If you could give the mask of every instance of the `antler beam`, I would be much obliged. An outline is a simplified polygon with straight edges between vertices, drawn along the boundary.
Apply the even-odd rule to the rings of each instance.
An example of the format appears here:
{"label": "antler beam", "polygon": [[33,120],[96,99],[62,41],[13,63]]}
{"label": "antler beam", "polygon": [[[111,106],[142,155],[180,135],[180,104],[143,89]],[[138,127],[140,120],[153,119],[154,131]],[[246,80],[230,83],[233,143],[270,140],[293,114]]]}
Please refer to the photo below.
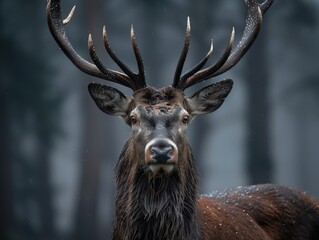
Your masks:
{"label": "antler beam", "polygon": [[119,66],[124,72],[124,73],[109,69],[105,67],[97,56],[91,35],[89,35],[88,46],[90,55],[94,64],[91,63],[81,57],[74,49],[68,38],[64,25],[70,22],[74,13],[75,7],[73,7],[67,18],[63,20],[61,12],[60,0],[48,0],[46,11],[48,24],[51,33],[54,38],[66,56],[70,59],[72,63],[82,71],[92,76],[111,81],[125,86],[131,88],[134,92],[147,86],[145,79],[143,61],[139,50],[137,44],[133,29],[131,29],[131,39],[135,56],[137,61],[139,72],[138,74],[133,72],[123,63],[122,63],[111,49],[106,35],[105,26],[103,29],[103,36],[106,49],[110,56]]}
{"label": "antler beam", "polygon": [[215,65],[202,69],[212,52],[212,48],[204,58],[192,69],[181,76],[182,69],[188,53],[190,42],[190,29],[189,18],[187,21],[187,27],[184,47],[178,63],[173,82],[172,87],[184,90],[193,85],[219,75],[227,71],[238,63],[240,59],[244,56],[255,40],[260,30],[263,15],[272,4],[274,0],[267,0],[259,5],[255,0],[245,0],[245,2],[247,9],[246,25],[241,39],[234,51],[232,51],[235,31],[233,30],[228,44],[222,56]]}

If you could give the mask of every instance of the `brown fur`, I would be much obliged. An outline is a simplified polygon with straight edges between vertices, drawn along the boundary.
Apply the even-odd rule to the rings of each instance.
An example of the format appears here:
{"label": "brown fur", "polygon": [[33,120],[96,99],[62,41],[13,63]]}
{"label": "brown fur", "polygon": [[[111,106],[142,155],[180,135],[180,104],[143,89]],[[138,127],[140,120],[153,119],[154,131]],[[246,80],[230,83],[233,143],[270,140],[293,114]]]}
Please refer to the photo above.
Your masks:
{"label": "brown fur", "polygon": [[[116,181],[117,185],[116,204],[116,214],[115,227],[113,239],[152,239],[156,240],[183,239],[198,239],[199,231],[199,223],[197,220],[197,206],[196,202],[197,198],[197,177],[196,168],[190,152],[184,156],[186,161],[184,161],[179,171],[176,171],[169,176],[161,177],[153,177],[146,174],[144,170],[136,161],[136,143],[129,138],[123,150],[116,168]],[[180,151],[184,154],[189,149],[185,149],[185,151]]]}
{"label": "brown fur", "polygon": [[[125,239],[134,240],[150,239],[159,240],[215,240],[238,239],[253,240],[258,239],[271,240],[312,240],[319,239],[319,204],[317,200],[310,197],[301,192],[277,185],[260,185],[245,187],[230,188],[207,195],[199,196],[198,191],[198,176],[192,153],[185,136],[174,139],[179,148],[178,165],[171,175],[155,176],[146,171],[143,152],[145,143],[151,139],[135,138],[134,134],[126,143],[116,166],[116,182],[117,186],[115,227],[113,239],[120,240]],[[169,112],[177,106],[188,109],[184,94],[180,91],[169,88],[159,89],[147,88],[136,93],[130,101],[129,112],[141,105],[153,116],[169,116]],[[165,107],[165,111],[160,110]]]}
{"label": "brown fur", "polygon": [[[232,239],[237,235],[236,239],[257,239],[292,240],[297,239],[312,240],[319,239],[319,202],[303,193],[295,190],[278,185],[266,184],[268,185],[261,185],[233,188],[215,192],[209,196],[206,196],[199,199],[199,203],[202,220],[203,232],[203,239]],[[208,229],[218,229],[212,232]]]}
{"label": "brown fur", "polygon": [[[176,176],[168,179],[170,182],[147,178],[137,165],[131,163],[127,157],[127,152],[123,152],[116,169],[117,175],[116,224],[113,239],[186,239],[218,240],[231,239],[242,239],[249,240],[262,239],[285,240],[314,240],[319,239],[319,205],[317,201],[298,191],[276,185],[261,185],[228,189],[214,193],[210,196],[198,197],[197,192],[197,174],[191,158],[188,163],[183,174],[184,182]],[[163,184],[162,191],[157,192],[151,189],[152,184]],[[194,168],[190,172],[188,167]]]}

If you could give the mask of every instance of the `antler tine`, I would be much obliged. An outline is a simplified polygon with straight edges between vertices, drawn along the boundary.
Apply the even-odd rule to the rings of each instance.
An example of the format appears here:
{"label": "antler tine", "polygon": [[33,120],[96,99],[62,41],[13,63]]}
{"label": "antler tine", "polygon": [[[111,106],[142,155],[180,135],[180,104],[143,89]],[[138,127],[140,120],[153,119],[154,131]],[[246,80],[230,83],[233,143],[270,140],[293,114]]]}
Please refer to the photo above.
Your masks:
{"label": "antler tine", "polygon": [[137,42],[134,31],[133,25],[131,25],[131,40],[134,52],[135,57],[137,62],[138,68],[139,73],[137,75],[136,84],[137,84],[139,89],[141,88],[145,88],[147,85],[145,79],[145,73],[143,61],[140,51],[138,47]]}
{"label": "antler tine", "polygon": [[63,20],[63,25],[65,25],[69,23],[71,21],[75,11],[76,6],[73,6],[73,7],[70,12],[68,16],[68,17]]}
{"label": "antler tine", "polygon": [[180,85],[185,83],[185,82],[189,77],[193,75],[201,69],[203,68],[203,67],[206,63],[210,57],[213,52],[213,38],[211,41],[211,45],[209,50],[204,58],[196,65],[190,70],[183,74],[180,81]]}
{"label": "antler tine", "polygon": [[178,88],[180,80],[180,78],[185,61],[189,50],[191,33],[190,20],[189,16],[188,18],[187,16],[187,25],[185,37],[184,46],[178,62],[175,73],[173,82],[172,87],[177,88]]}
{"label": "antler tine", "polygon": [[274,1],[275,0],[268,0],[264,1],[261,5],[260,3],[260,8],[263,14],[265,14],[265,13],[272,4]]}
{"label": "antler tine", "polygon": [[134,78],[134,74],[117,56],[111,48],[110,45],[107,33],[106,28],[107,27],[103,26],[103,39],[105,48],[107,51],[107,52],[114,62],[121,68],[123,72],[129,76],[130,78]]}
{"label": "antler tine", "polygon": [[[103,64],[97,55],[95,49],[91,34],[89,34],[88,41],[88,47],[90,56],[92,60],[98,69],[106,76],[108,76],[109,72],[109,71]],[[124,74],[119,72],[113,71],[117,74],[123,77],[123,79],[119,79],[119,83],[123,85],[127,86],[134,90],[135,90],[135,86],[131,83],[133,82],[131,81],[126,80],[127,75]]]}
{"label": "antler tine", "polygon": [[[111,50],[110,44],[107,33],[106,27],[104,25],[103,30],[103,36],[104,44],[105,48],[109,55],[117,65],[121,68],[123,72],[129,76],[133,81],[134,88],[137,90],[146,87],[146,83],[144,75],[144,70],[142,58],[137,47],[137,44],[134,35],[134,41],[132,38],[132,32],[131,35],[131,40],[133,45],[133,49],[135,54],[139,70],[139,73],[137,74],[133,72],[120,60],[112,49]],[[137,52],[139,53],[137,55],[136,51]]]}
{"label": "antler tine", "polygon": [[74,13],[75,8],[73,7],[68,16],[64,21],[62,18],[60,0],[48,0],[46,10],[48,25],[51,33],[54,38],[64,53],[71,61],[74,65],[82,71],[92,76],[107,80],[123,85],[132,89],[135,91],[137,90],[134,84],[132,79],[126,74],[113,70],[105,68],[101,62],[96,55],[95,50],[93,44],[92,38],[90,36],[89,46],[89,50],[93,61],[96,65],[93,64],[84,59],[75,51],[68,38],[65,30],[64,25],[70,22]]}
{"label": "antler tine", "polygon": [[235,33],[235,29],[233,28],[229,42],[222,56],[215,65],[213,65],[209,67],[196,72],[196,73],[186,79],[184,84],[181,89],[183,89],[183,90],[189,87],[205,80],[209,79],[211,74],[215,72],[223,66],[227,60],[230,55],[231,51],[233,47]]}

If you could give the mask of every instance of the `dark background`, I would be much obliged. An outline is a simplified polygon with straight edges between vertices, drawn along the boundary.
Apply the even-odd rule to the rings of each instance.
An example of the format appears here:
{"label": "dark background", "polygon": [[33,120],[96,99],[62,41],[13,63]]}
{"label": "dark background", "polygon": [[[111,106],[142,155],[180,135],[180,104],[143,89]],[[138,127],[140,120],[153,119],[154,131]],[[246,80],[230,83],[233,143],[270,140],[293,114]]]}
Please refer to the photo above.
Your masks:
{"label": "dark background", "polygon": [[[48,31],[45,15],[46,1],[22,0],[1,0],[0,5],[0,75],[0,159],[1,195],[0,200],[1,240],[110,239],[114,206],[114,191],[113,168],[125,140],[129,134],[129,129],[121,118],[104,115],[95,105],[89,96],[87,88],[88,83],[99,80],[85,75],[73,66],[60,50]],[[319,71],[318,67],[319,51],[319,0],[277,0],[265,16],[261,33],[253,47],[237,66],[227,73],[208,83],[231,77],[235,82],[233,90],[221,109],[212,114],[195,118],[189,131],[189,138],[200,169],[201,192],[206,193],[221,187],[270,182],[296,187],[319,198],[319,136]],[[236,27],[236,44],[240,39],[245,22],[245,4],[239,0],[201,0],[197,1],[171,0],[124,0],[118,1],[86,0],[63,1],[64,17],[73,5],[77,5],[75,16],[67,28],[71,42],[80,54],[88,59],[86,42],[88,33],[92,33],[99,54],[110,68],[116,68],[102,47],[102,25],[107,26],[113,50],[132,68],[137,69],[129,39],[129,29],[133,22],[145,65],[148,84],[158,87],[169,85],[172,81],[174,71],[183,43],[187,16],[191,17],[192,33],[191,49],[185,68],[190,68],[203,57],[209,48],[210,38],[214,37],[215,51],[211,64],[218,59],[228,40],[232,26]],[[130,95],[130,91],[115,84],[107,83]],[[190,95],[202,84],[187,91]]]}

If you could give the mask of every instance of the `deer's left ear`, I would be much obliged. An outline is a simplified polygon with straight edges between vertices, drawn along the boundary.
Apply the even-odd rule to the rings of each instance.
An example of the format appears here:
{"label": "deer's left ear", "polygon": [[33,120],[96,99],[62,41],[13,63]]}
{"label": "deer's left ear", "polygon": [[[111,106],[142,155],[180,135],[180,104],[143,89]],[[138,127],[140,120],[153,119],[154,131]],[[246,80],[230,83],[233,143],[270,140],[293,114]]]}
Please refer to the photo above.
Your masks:
{"label": "deer's left ear", "polygon": [[104,85],[95,83],[91,83],[88,87],[89,92],[91,96],[94,100],[98,107],[104,112],[110,115],[120,116],[125,117],[127,113],[128,104],[128,100],[124,94],[118,90],[109,86]]}
{"label": "deer's left ear", "polygon": [[208,86],[198,91],[193,95],[189,97],[186,99],[191,109],[191,114],[195,115],[206,114],[210,113],[216,110],[220,107],[231,90],[233,85],[233,81],[229,79]]}

